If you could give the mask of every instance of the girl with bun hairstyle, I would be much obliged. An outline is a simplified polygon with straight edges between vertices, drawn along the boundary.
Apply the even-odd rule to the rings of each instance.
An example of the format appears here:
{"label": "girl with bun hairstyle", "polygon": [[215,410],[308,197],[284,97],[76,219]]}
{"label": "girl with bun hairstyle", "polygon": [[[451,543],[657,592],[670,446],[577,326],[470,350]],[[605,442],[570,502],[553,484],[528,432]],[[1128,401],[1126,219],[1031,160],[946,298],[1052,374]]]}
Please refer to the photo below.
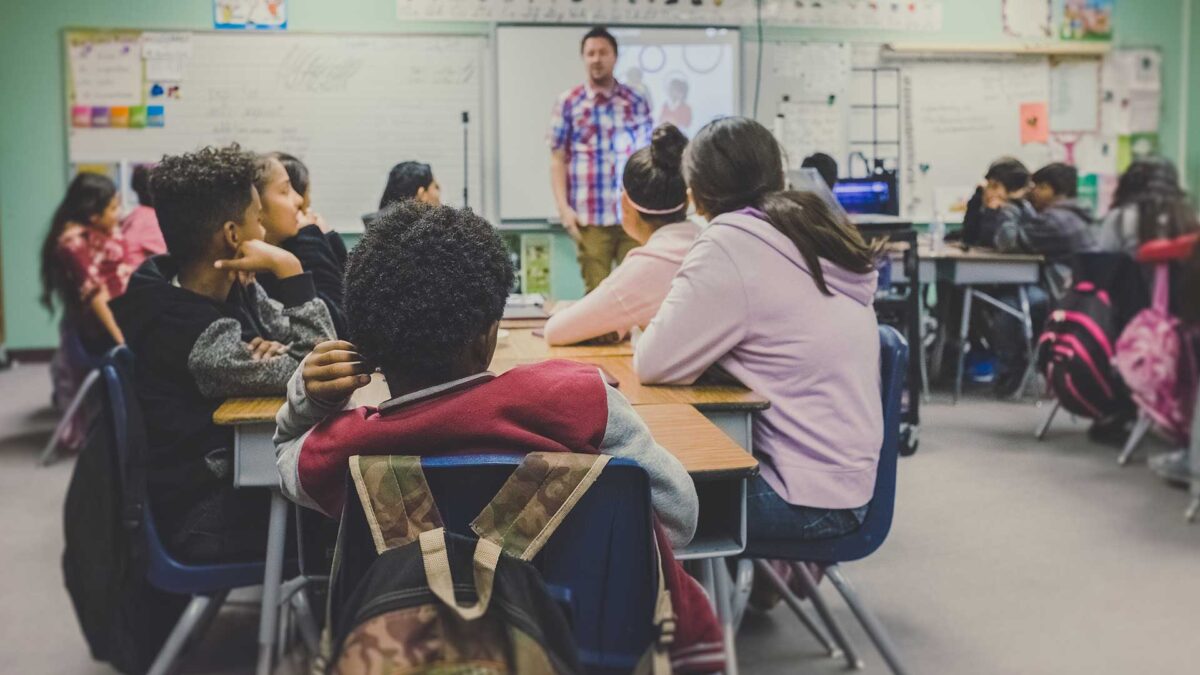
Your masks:
{"label": "girl with bun hairstyle", "polygon": [[752,119],[735,117],[714,121],[698,131],[685,152],[684,171],[697,212],[712,222],[689,251],[659,311],[635,347],[634,367],[645,384],[691,384],[714,364],[769,400],[771,408],[755,414],[753,450],[762,471],[748,486],[748,554],[753,556],[757,542],[828,538],[845,534],[860,526],[872,495],[883,434],[879,373],[879,339],[873,302],[877,282],[876,253],[846,219],[837,215],[814,193],[785,191],[781,150],[770,132]]}
{"label": "girl with bun hairstyle", "polygon": [[555,313],[544,328],[545,338],[550,345],[565,345],[601,337],[620,340],[634,327],[645,327],[655,315],[670,289],[671,281],[701,228],[687,218],[688,198],[680,163],[688,140],[678,128],[664,123],[653,131],[651,145],[633,153],[623,172],[622,229],[642,245],[629,253],[622,264],[594,290],[581,300]]}

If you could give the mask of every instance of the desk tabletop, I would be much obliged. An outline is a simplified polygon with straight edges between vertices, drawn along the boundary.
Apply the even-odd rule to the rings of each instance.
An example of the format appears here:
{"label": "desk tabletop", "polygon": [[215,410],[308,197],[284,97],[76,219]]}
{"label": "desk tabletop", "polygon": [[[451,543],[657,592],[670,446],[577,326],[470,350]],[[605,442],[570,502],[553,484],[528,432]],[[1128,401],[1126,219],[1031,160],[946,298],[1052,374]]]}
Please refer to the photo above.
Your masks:
{"label": "desk tabletop", "polygon": [[696,477],[711,478],[754,475],[758,470],[758,461],[692,406],[680,404],[638,406],[634,408],[646,423],[656,441],[678,459],[689,473]]}
{"label": "desk tabletop", "polygon": [[498,341],[494,360],[507,362],[519,360],[530,361],[554,358],[566,358],[602,356],[632,356],[634,350],[628,339],[615,344],[595,345],[549,346],[541,336],[535,335],[533,328],[508,328],[508,336]]}
{"label": "desk tabletop", "polygon": [[[689,473],[703,478],[714,478],[735,475],[752,475],[757,472],[758,462],[693,406],[684,404],[639,405],[635,409],[646,423],[656,441],[680,460]],[[274,422],[275,415],[284,402],[283,398],[244,398],[227,400],[214,414],[214,422],[219,425],[231,426]]]}
{"label": "desk tabletop", "polygon": [[1039,254],[1017,253],[1006,253],[991,249],[972,247],[965,250],[954,244],[947,243],[940,251],[935,252],[929,247],[923,244],[918,248],[918,257],[923,260],[939,260],[993,263],[1044,263],[1044,256]]}
{"label": "desk tabletop", "polygon": [[[672,404],[683,404],[693,406],[702,411],[725,410],[738,410],[755,411],[767,409],[770,403],[766,399],[741,385],[733,384],[701,384],[686,386],[642,385],[633,368],[632,356],[604,356],[570,355],[563,358],[600,367],[619,382],[617,387],[634,406]],[[518,366],[541,362],[544,358],[526,359],[514,359],[502,358],[498,351],[490,370],[499,374]]]}

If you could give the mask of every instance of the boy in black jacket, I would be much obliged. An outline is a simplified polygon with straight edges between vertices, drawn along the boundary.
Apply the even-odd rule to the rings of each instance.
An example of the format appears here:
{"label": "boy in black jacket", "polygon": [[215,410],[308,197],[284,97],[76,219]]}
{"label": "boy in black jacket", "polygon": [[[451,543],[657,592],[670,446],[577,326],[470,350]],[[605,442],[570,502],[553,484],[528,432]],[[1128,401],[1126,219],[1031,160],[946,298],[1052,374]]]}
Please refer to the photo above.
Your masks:
{"label": "boy in black jacket", "polygon": [[[265,550],[268,497],[265,491],[232,489],[232,431],[212,423],[212,414],[227,396],[282,395],[292,373],[313,345],[334,335],[326,304],[317,299],[311,275],[303,272],[296,256],[263,241],[262,206],[254,185],[255,157],[232,146],[165,158],[154,170],[151,183],[168,254],[148,259],[132,277],[126,294],[112,303],[113,312],[136,358],[135,385],[146,422],[148,493],[159,529],[172,553],[193,563],[253,559]],[[258,273],[270,273],[279,279],[279,302],[270,299],[253,280]]]}
{"label": "boy in black jacket", "polygon": [[[256,163],[255,186],[261,197],[266,241],[295,255],[305,271],[312,274],[318,297],[327,305],[338,337],[346,337],[346,325],[344,312],[342,308],[344,291],[343,283],[345,256],[334,249],[331,239],[316,222],[316,216],[303,209],[304,197],[296,188],[288,171],[277,153],[258,156]],[[259,278],[259,282],[270,297],[280,299],[279,280],[268,272]]]}

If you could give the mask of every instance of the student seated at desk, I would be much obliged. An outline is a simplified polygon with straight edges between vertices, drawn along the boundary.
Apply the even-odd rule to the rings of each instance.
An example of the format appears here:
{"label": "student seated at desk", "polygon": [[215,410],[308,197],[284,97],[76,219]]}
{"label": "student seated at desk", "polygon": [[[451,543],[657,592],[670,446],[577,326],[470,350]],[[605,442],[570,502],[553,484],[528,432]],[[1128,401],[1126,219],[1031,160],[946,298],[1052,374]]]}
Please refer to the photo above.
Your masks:
{"label": "student seated at desk", "polygon": [[[277,154],[259,156],[256,163],[255,186],[262,201],[262,224],[266,232],[265,241],[292,253],[301,263],[303,270],[311,274],[319,298],[328,308],[338,337],[346,335],[346,325],[342,304],[344,292],[343,281],[345,258],[339,255],[325,233],[317,223],[319,216],[302,208],[306,200],[296,189],[287,170]],[[281,281],[269,273],[264,273],[256,279],[270,298],[281,299]]]}
{"label": "student seated at desk", "polygon": [[436,180],[429,164],[413,161],[407,161],[397,164],[390,170],[384,192],[380,201],[379,212],[364,215],[362,219],[365,227],[369,228],[382,210],[392,204],[411,199],[432,205],[440,205],[440,185]]}
{"label": "student seated at desk", "polygon": [[[275,439],[282,490],[290,499],[334,517],[342,512],[348,458],[356,454],[463,455],[483,452],[524,454],[532,451],[602,453],[636,460],[649,474],[652,504],[669,540],[659,542],[681,547],[692,539],[698,516],[698,497],[690,477],[678,460],[655,442],[645,424],[620,392],[607,385],[596,367],[558,360],[518,367],[498,376],[487,371],[496,347],[498,326],[514,276],[506,250],[491,224],[469,211],[405,200],[384,209],[351,255],[347,271],[347,317],[357,345],[342,342],[319,344],[288,384],[287,403],[278,415]],[[708,642],[716,621],[699,588],[676,564],[667,570],[667,581],[681,625],[673,649],[686,648],[684,622],[693,627],[703,617]],[[381,368],[393,398],[376,407],[343,410],[352,392],[370,382],[368,363]],[[692,652],[699,662],[721,659],[719,628],[710,651]]]}
{"label": "student seated at desk", "polygon": [[825,153],[818,152],[810,155],[804,158],[801,164],[801,168],[811,168],[815,169],[830,189],[833,190],[838,181],[839,171],[837,160]]}
{"label": "student seated at desk", "polygon": [[[100,174],[82,172],[75,176],[55,212],[41,249],[41,304],[51,313],[58,305],[63,311],[60,332],[60,345],[51,362],[54,405],[61,410],[67,409],[85,378],[112,344],[124,344],[124,336],[114,319],[108,303],[125,292],[133,267],[118,225],[120,197],[112,180]],[[83,429],[69,420],[63,443],[74,448],[82,441]]]}
{"label": "student seated at desk", "polygon": [[138,204],[121,222],[121,230],[125,243],[128,264],[135,270],[148,257],[166,252],[166,245],[161,232],[154,209],[153,197],[149,187],[151,168],[143,163],[133,168],[130,184],[137,197]]}
{"label": "student seated at desk", "polygon": [[[212,415],[226,397],[280,395],[303,357],[316,343],[333,335],[333,327],[326,306],[316,296],[312,279],[292,253],[263,242],[262,205],[254,184],[255,157],[234,146],[163,158],[150,181],[169,254],[150,258],[133,276],[126,294],[112,303],[113,312],[137,359],[134,384],[146,420],[148,495],[158,527],[171,553],[193,563],[259,559],[265,549],[269,496],[265,490],[233,490],[232,429],[214,425]],[[267,271],[279,279],[280,301],[271,300],[251,278]]]}
{"label": "student seated at desk", "polygon": [[[1045,287],[1033,285],[1026,287],[1034,336],[1039,335],[1046,316],[1051,297],[1061,297],[1070,281],[1070,259],[1072,255],[1093,250],[1095,246],[1090,208],[1077,200],[1078,173],[1074,167],[1061,163],[1052,163],[1033,173],[1032,186],[1027,195],[1030,208],[1021,207],[1021,216],[1017,221],[1004,217],[995,235],[995,248],[1003,252],[1044,254],[1047,263],[1044,273]],[[991,341],[997,356],[996,376],[993,387],[996,394],[1002,397],[1012,395],[1021,385],[1029,362],[1021,322],[1008,313],[995,311]],[[1014,308],[1020,308],[1019,294],[1014,288],[1008,288],[997,293],[996,298]]]}
{"label": "student seated at desk", "polygon": [[1005,157],[992,162],[985,175],[983,183],[979,185],[967,205],[960,236],[963,244],[988,248],[995,248],[996,234],[1005,224],[1018,222],[1032,212],[1024,198],[1029,188],[1030,172],[1020,161],[1010,157]]}
{"label": "student seated at desk", "polygon": [[817,194],[784,191],[781,151],[770,131],[749,118],[725,118],[708,124],[692,139],[684,159],[685,174],[698,212],[712,221],[688,254],[661,309],[635,347],[634,366],[643,384],[691,384],[714,364],[769,400],[772,407],[756,415],[753,444],[762,472],[748,487],[747,522],[749,539],[817,539],[843,535],[861,526],[872,495],[883,434],[880,394],[879,339],[873,302],[877,281],[874,251],[850,223],[836,216]]}
{"label": "student seated at desk", "polygon": [[674,125],[664,124],[653,131],[651,145],[633,153],[623,172],[622,229],[642,245],[630,252],[616,270],[581,300],[555,313],[544,327],[545,340],[552,345],[565,345],[610,335],[621,339],[635,326],[644,328],[657,312],[684,257],[700,231],[700,227],[687,218],[688,196],[681,168],[682,155],[688,140]]}
{"label": "student seated at desk", "polygon": [[1178,172],[1170,161],[1161,157],[1147,157],[1134,160],[1119,180],[1110,212],[1104,219],[1100,228],[1099,247],[1102,251],[1125,252],[1133,256],[1142,244],[1155,239],[1173,238],[1200,230],[1195,207],[1180,184]]}
{"label": "student seated at desk", "polygon": [[300,210],[304,214],[309,214],[311,219],[325,235],[344,274],[344,268],[348,255],[348,250],[340,234],[329,226],[319,214],[312,209],[312,186],[311,175],[308,168],[298,157],[282,152],[273,152],[268,155],[280,161],[288,175],[293,187],[302,198]]}

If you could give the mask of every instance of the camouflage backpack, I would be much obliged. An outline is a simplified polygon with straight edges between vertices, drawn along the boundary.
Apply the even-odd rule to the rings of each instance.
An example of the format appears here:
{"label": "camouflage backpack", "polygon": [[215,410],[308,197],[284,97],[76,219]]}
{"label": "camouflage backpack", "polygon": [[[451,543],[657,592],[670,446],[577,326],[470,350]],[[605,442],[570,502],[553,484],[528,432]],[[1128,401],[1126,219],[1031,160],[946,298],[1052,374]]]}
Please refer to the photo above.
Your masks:
{"label": "camouflage backpack", "polygon": [[[565,453],[530,453],[522,461],[484,510],[470,524],[478,540],[446,531],[417,456],[351,456],[349,478],[358,499],[347,497],[331,574],[327,623],[317,668],[338,675],[390,675],[402,673],[477,674],[507,673],[542,674],[583,672],[568,621],[530,562],[605,468],[608,456]],[[637,669],[638,673],[669,673],[667,653],[674,619],[660,569],[654,621],[662,637],[648,649]],[[358,554],[347,542],[367,538],[361,529],[368,529],[375,553]]]}

